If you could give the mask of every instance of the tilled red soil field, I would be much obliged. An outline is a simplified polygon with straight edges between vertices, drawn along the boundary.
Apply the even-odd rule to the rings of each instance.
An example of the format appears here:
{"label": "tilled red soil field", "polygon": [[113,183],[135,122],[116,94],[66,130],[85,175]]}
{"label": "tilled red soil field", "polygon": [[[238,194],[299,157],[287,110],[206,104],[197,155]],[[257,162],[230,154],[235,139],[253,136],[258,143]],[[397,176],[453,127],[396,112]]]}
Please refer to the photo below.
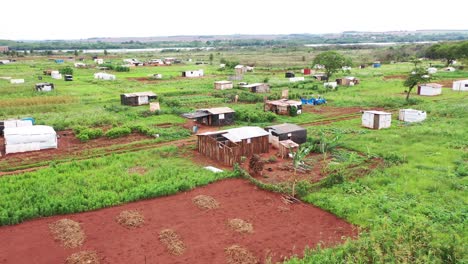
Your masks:
{"label": "tilled red soil field", "polygon": [[[19,225],[0,227],[0,263],[64,263],[67,257],[74,253],[85,250],[96,251],[101,263],[226,263],[225,249],[233,245],[238,245],[251,251],[258,260],[263,263],[266,257],[272,257],[273,263],[293,254],[301,255],[306,246],[313,247],[320,242],[328,246],[343,242],[343,238],[357,236],[357,228],[329,213],[311,205],[301,203],[286,204],[281,200],[281,195],[261,190],[247,181],[240,179],[228,179],[191,191],[171,196],[137,202],[90,212],[32,220]],[[80,223],[86,237],[82,246],[74,249],[64,248],[59,242],[54,241],[48,225],[64,217]],[[181,255],[171,255],[159,239],[159,233],[166,228],[176,232],[186,248]],[[114,220],[123,210],[136,210],[146,218],[142,227],[130,229],[121,226]],[[193,204],[192,199],[198,195],[207,195],[213,197],[219,204],[219,208],[204,211]],[[253,232],[249,233],[235,232],[227,226],[228,221],[235,218],[240,218],[252,224]]]}

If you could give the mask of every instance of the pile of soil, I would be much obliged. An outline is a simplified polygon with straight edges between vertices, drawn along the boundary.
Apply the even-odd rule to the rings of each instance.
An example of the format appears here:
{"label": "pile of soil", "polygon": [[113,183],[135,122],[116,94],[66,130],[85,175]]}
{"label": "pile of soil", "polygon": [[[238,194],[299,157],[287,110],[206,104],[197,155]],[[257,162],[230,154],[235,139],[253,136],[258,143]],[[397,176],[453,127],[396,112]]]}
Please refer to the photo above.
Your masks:
{"label": "pile of soil", "polygon": [[93,251],[82,251],[73,254],[66,259],[65,263],[68,264],[99,264],[100,262],[97,253]]}
{"label": "pile of soil", "polygon": [[233,218],[235,219],[230,219],[228,222],[228,226],[233,230],[240,233],[253,233],[253,225],[250,223],[239,218]]}
{"label": "pile of soil", "polygon": [[173,230],[171,229],[163,229],[159,234],[159,238],[162,244],[164,244],[167,249],[170,253],[174,255],[179,256],[183,254],[186,248],[185,245],[178,234]]}
{"label": "pile of soil", "polygon": [[144,223],[144,217],[140,212],[133,210],[125,210],[120,213],[116,218],[117,223],[127,228],[136,228],[141,227]]}
{"label": "pile of soil", "polygon": [[85,239],[85,235],[79,223],[69,219],[61,219],[49,225],[50,230],[55,240],[59,241],[66,247],[70,248],[74,248],[82,245]]}
{"label": "pile of soil", "polygon": [[215,209],[219,207],[219,203],[213,197],[205,195],[198,195],[192,199],[193,203],[199,207],[201,209],[207,210],[211,209]]}
{"label": "pile of soil", "polygon": [[242,247],[238,245],[233,245],[225,249],[226,259],[228,264],[255,264],[259,263],[258,259],[247,249]]}

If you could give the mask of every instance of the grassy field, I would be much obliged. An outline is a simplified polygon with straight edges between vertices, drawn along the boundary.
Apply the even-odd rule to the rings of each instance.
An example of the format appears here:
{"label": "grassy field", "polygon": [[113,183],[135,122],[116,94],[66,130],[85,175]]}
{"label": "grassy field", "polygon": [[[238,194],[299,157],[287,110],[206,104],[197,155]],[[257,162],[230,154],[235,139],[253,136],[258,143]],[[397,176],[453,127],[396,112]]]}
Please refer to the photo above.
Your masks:
{"label": "grassy field", "polygon": [[[59,69],[73,64],[58,65],[44,58],[29,58],[7,65],[0,65],[0,77],[24,78],[27,83],[15,85],[0,79],[0,119],[33,116],[39,124],[53,125],[57,130],[74,129],[78,127],[101,128],[135,126],[154,128],[159,124],[170,124],[162,139],[173,140],[188,137],[179,128],[185,121],[179,114],[199,107],[229,106],[248,117],[235,125],[266,125],[285,122],[307,124],[310,139],[318,139],[324,133],[330,137],[339,135],[342,148],[356,151],[369,158],[376,157],[383,160],[385,165],[357,179],[344,170],[342,181],[328,180],[326,184],[312,185],[300,182],[298,186],[302,199],[333,213],[362,228],[361,237],[334,248],[308,250],[304,259],[293,258],[287,263],[464,263],[468,261],[466,248],[468,236],[466,225],[467,212],[468,138],[468,94],[444,88],[442,95],[434,97],[421,97],[413,94],[410,104],[404,100],[402,80],[394,76],[407,74],[413,68],[411,63],[386,64],[379,68],[352,69],[350,74],[340,73],[335,77],[350,75],[360,78],[361,84],[354,87],[341,87],[336,91],[326,91],[320,82],[309,80],[300,84],[290,84],[284,77],[285,69],[309,66],[315,52],[266,49],[262,50],[245,50],[216,52],[213,65],[196,65],[192,62],[166,67],[135,67],[128,72],[117,72],[117,81],[100,81],[92,79],[95,69],[74,69],[74,81],[53,80],[45,76],[42,81],[53,81],[57,87],[54,92],[43,94],[33,92],[34,84],[45,69]],[[214,174],[205,170],[185,157],[184,148],[164,147],[77,161],[57,163],[51,160],[48,167],[34,171],[0,178],[0,225],[14,224],[36,217],[91,210],[145,198],[168,195],[237,174],[233,173]],[[272,87],[269,98],[278,98],[282,89],[288,89],[292,97],[316,95],[321,94],[332,107],[378,107],[394,112],[401,108],[412,108],[427,111],[428,120],[417,124],[409,124],[398,121],[394,113],[391,129],[371,130],[362,128],[359,118],[314,125],[313,121],[331,119],[324,113],[307,112],[296,117],[279,116],[271,120],[262,114],[263,95],[255,96],[240,90],[217,92],[213,91],[213,81],[222,80],[233,74],[233,70],[217,70],[220,58],[258,65],[255,72],[245,74],[244,82],[262,82],[267,78]],[[159,115],[145,115],[147,107],[128,107],[120,105],[119,93],[151,90],[159,95],[162,109]],[[209,52],[182,52],[171,54],[128,54],[139,59],[165,57],[208,61]],[[440,72],[435,75],[437,81],[468,78],[468,70],[453,72]],[[204,68],[204,78],[184,79],[179,77],[181,70]],[[339,171],[339,163],[364,162],[351,155],[342,155],[334,164]],[[161,81],[141,82],[132,78],[143,78],[155,73],[164,74]],[[372,55],[371,51],[343,51],[354,58]],[[245,100],[237,104],[230,103],[230,98],[236,92]],[[134,167],[144,167],[144,175],[128,172]],[[123,59],[114,55],[107,59],[117,64]]]}

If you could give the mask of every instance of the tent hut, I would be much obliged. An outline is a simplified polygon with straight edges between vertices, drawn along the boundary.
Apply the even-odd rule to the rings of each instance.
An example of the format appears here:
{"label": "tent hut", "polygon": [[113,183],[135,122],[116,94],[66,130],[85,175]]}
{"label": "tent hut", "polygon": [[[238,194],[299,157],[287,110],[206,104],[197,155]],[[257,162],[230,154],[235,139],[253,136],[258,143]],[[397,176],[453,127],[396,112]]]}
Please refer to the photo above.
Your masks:
{"label": "tent hut", "polygon": [[389,128],[391,125],[391,113],[380,111],[364,111],[362,117],[362,126],[373,129],[378,129]]}
{"label": "tent hut", "polygon": [[95,79],[106,80],[116,80],[116,76],[114,75],[102,72],[97,72],[99,73],[95,73],[94,76]]}
{"label": "tent hut", "polygon": [[190,119],[194,119],[197,123],[206,125],[211,126],[215,126],[230,125],[234,123],[235,111],[228,107],[216,107],[218,108],[199,109],[192,113],[188,113],[181,115],[184,117]]}
{"label": "tent hut", "polygon": [[121,94],[120,96],[122,105],[136,106],[149,104],[151,99],[156,99],[158,95],[150,91],[148,92],[140,92]]}
{"label": "tent hut", "polygon": [[32,151],[54,148],[57,148],[58,146],[56,133],[52,127],[48,126],[27,126],[23,127],[12,127],[4,129],[5,143],[5,149],[6,154],[13,153]]}
{"label": "tent hut", "polygon": [[302,75],[301,77],[295,77],[289,78],[289,82],[296,82],[305,81],[305,79]]}
{"label": "tent hut", "polygon": [[11,120],[8,120],[0,121],[0,135],[4,135],[3,134],[5,128],[22,127],[31,126],[33,125],[33,120],[29,119],[17,120],[19,119],[15,119]]}
{"label": "tent hut", "polygon": [[51,77],[54,79],[62,79],[62,73],[61,75],[59,71],[51,71]]}
{"label": "tent hut", "polygon": [[278,148],[280,147],[279,142],[286,140],[291,140],[296,143],[299,144],[305,143],[307,140],[307,130],[304,128],[294,124],[284,123],[285,124],[274,125],[266,127],[265,129],[269,134],[269,143],[271,143],[273,147]]}
{"label": "tent hut", "polygon": [[256,93],[266,93],[270,91],[270,88],[268,84],[264,83],[254,83],[252,84],[242,85],[239,87],[244,88],[248,88],[251,92]]}
{"label": "tent hut", "polygon": [[54,84],[52,83],[36,83],[35,88],[36,91],[46,92],[51,91],[54,89]]}
{"label": "tent hut", "polygon": [[440,95],[442,92],[442,85],[435,83],[428,83],[426,84],[422,84],[418,86],[417,94],[419,95],[426,96],[431,96]]}
{"label": "tent hut", "polygon": [[427,115],[425,111],[423,111],[412,109],[400,109],[399,114],[399,119],[400,121],[409,122],[420,122],[426,119]]}
{"label": "tent hut", "polygon": [[457,70],[453,67],[447,67],[442,70],[449,72],[453,72]]}
{"label": "tent hut", "polygon": [[311,75],[311,69],[309,68],[304,68],[302,71],[303,74],[306,75]]}
{"label": "tent hut", "polygon": [[373,63],[373,67],[376,68],[380,68],[381,66],[381,62],[380,61],[376,61]]}
{"label": "tent hut", "polygon": [[427,71],[429,74],[433,74],[437,73],[437,68],[431,67],[430,66],[427,70]]}
{"label": "tent hut", "polygon": [[468,91],[468,80],[460,80],[458,81],[454,81],[453,84],[452,89],[455,91]]}
{"label": "tent hut", "polygon": [[302,110],[302,105],[301,101],[290,100],[286,99],[282,99],[278,100],[266,101],[264,105],[264,111],[270,111],[280,115],[290,115],[291,113],[291,108],[295,106],[297,110],[297,114],[301,114]]}
{"label": "tent hut", "polygon": [[235,128],[222,131],[207,132],[197,135],[198,139],[197,144],[198,151],[202,154],[210,158],[231,166],[240,161],[242,156],[249,157],[255,154],[266,153],[269,151],[269,144],[268,140],[269,133],[259,127],[248,127]]}
{"label": "tent hut", "polygon": [[73,76],[68,74],[67,74],[65,75],[64,76],[64,80],[67,81],[73,81]]}
{"label": "tent hut", "polygon": [[233,87],[233,82],[231,81],[227,81],[223,80],[225,81],[215,81],[214,84],[214,88],[217,90],[221,90],[232,89]]}
{"label": "tent hut", "polygon": [[200,77],[204,76],[204,74],[203,69],[198,69],[200,70],[187,71],[183,71],[182,73],[182,77],[192,78],[195,77]]}

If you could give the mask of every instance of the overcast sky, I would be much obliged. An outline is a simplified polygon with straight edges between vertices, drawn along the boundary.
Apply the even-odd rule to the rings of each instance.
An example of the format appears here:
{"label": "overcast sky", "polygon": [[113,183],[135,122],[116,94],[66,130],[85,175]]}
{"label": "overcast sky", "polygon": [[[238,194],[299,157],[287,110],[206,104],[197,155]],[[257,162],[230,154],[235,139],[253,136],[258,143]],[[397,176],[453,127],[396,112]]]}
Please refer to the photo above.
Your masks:
{"label": "overcast sky", "polygon": [[2,0],[0,4],[0,39],[11,39],[15,40],[28,39],[81,39],[95,37],[138,37],[184,35],[275,34],[306,33],[334,33],[352,30],[367,31],[414,30],[421,29],[468,29],[468,0],[445,0],[441,1],[427,0],[352,0],[298,1],[234,0],[230,1],[216,0],[142,0],[120,1],[88,0],[67,1],[61,0]]}

